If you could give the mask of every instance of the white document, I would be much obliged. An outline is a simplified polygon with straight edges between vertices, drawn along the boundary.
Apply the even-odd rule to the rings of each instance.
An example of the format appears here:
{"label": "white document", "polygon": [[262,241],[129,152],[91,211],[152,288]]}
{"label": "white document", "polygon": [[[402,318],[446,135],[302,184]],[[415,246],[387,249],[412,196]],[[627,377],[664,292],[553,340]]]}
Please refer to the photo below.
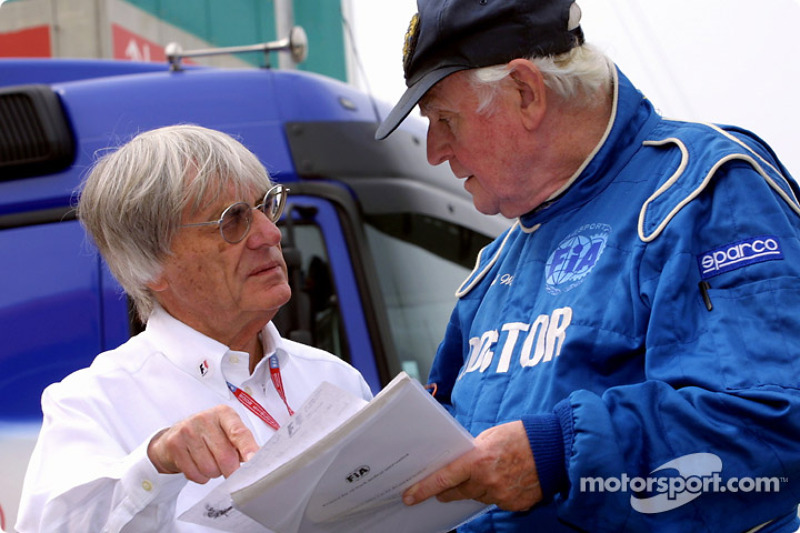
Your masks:
{"label": "white document", "polygon": [[207,497],[181,516],[184,520],[229,531],[245,532],[310,533],[381,532],[404,533],[445,532],[488,509],[487,505],[472,500],[446,503],[432,499],[412,507],[403,505],[400,497],[406,488],[473,448],[473,438],[430,395],[417,381],[402,372],[369,403],[324,382],[309,398],[288,424],[280,429],[251,460],[221,484]]}

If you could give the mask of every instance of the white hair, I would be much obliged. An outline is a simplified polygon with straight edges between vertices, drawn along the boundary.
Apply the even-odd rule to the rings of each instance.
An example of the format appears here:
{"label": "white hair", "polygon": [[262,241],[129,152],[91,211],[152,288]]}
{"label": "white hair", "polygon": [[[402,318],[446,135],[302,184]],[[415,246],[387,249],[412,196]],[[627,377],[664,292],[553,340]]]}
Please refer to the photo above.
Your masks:
{"label": "white hair", "polygon": [[184,209],[198,210],[203,203],[231,188],[241,197],[266,190],[272,185],[269,176],[256,156],[235,139],[221,132],[192,125],[177,125],[140,133],[120,148],[104,156],[96,163],[83,184],[78,207],[79,219],[95,243],[116,279],[131,298],[141,321],[146,321],[153,309],[155,300],[147,285],[157,279],[171,250],[171,242],[179,227]]}
{"label": "white hair", "polygon": [[[565,100],[573,100],[578,104],[590,104],[597,98],[605,95],[610,89],[613,65],[604,53],[593,46],[585,44],[562,54],[552,56],[527,58],[542,72],[545,85]],[[500,88],[511,72],[507,64],[471,69],[468,78],[475,89],[479,99],[478,112],[490,112],[494,99]]]}

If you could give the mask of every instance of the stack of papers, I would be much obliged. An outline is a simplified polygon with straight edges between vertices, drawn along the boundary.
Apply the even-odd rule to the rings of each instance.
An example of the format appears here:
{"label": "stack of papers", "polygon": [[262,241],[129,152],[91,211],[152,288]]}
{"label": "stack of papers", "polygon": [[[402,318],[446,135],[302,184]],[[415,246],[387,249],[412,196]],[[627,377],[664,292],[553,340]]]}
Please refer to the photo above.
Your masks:
{"label": "stack of papers", "polygon": [[371,401],[367,402],[328,383],[320,385],[286,425],[277,432],[252,459],[181,516],[182,520],[231,532],[321,533],[382,532],[403,533],[446,532],[488,509],[487,505],[471,500],[442,503],[433,498],[411,507],[402,504],[401,497],[405,489],[473,448],[473,438],[417,381],[402,372]]}

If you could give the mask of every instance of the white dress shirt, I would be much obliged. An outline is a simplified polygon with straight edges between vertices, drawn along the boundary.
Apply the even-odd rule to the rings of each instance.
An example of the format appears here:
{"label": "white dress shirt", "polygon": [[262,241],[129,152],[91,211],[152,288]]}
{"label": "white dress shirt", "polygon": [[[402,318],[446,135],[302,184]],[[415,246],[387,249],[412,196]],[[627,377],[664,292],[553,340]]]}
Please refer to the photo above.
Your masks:
{"label": "white dress shirt", "polygon": [[368,386],[356,369],[329,353],[281,338],[271,322],[261,332],[265,355],[250,376],[248,353],[229,350],[226,346],[194,330],[157,307],[149,320],[145,331],[115,349],[99,355],[90,367],[76,372],[46,389],[42,397],[43,425],[26,474],[16,528],[20,533],[47,531],[86,533],[102,532],[195,532],[212,530],[175,519],[222,480],[220,477],[204,485],[189,482],[182,474],[159,474],[148,458],[147,445],[154,434],[189,416],[222,403],[234,408],[261,446],[275,431],[241,404],[227,388],[226,380],[244,390],[260,403],[282,426],[289,418],[288,410],[269,379],[268,355],[277,354],[288,405],[296,410],[321,382],[327,381],[368,401],[372,396]]}

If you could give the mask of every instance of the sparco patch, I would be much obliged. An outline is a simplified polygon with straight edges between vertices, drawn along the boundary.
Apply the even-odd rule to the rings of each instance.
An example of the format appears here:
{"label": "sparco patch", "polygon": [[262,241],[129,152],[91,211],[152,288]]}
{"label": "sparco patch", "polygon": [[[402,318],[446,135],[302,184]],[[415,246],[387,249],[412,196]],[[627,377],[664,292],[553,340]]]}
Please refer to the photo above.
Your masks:
{"label": "sparco patch", "polygon": [[586,224],[563,239],[549,257],[546,266],[546,290],[551,294],[559,294],[570,290],[581,283],[594,267],[600,258],[606,245],[611,228],[608,224]]}
{"label": "sparco patch", "polygon": [[784,256],[778,238],[774,236],[766,235],[731,243],[703,253],[697,258],[702,280],[706,280],[719,274],[737,269],[756,263],[774,260],[782,260]]}

